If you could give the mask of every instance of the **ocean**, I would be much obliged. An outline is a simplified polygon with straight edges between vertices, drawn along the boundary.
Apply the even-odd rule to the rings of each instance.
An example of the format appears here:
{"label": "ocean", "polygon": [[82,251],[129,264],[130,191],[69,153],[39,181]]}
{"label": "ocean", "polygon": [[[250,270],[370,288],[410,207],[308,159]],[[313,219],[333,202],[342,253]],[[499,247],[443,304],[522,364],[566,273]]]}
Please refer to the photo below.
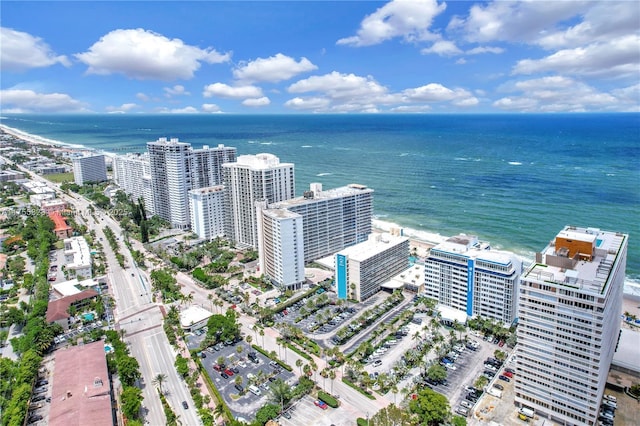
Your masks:
{"label": "ocean", "polygon": [[267,152],[278,156],[281,162],[295,163],[296,192],[299,196],[313,182],[321,182],[326,189],[353,183],[362,184],[374,189],[374,215],[382,227],[395,224],[411,235],[433,239],[433,234],[448,236],[465,233],[489,242],[493,247],[512,251],[530,261],[566,224],[630,233],[627,269],[628,281],[640,283],[640,121],[640,114],[628,114],[470,115],[60,115],[2,115],[0,124],[55,142],[76,145],[111,153],[144,152],[147,143],[162,137],[177,138],[196,147],[222,144],[236,147],[239,155]]}

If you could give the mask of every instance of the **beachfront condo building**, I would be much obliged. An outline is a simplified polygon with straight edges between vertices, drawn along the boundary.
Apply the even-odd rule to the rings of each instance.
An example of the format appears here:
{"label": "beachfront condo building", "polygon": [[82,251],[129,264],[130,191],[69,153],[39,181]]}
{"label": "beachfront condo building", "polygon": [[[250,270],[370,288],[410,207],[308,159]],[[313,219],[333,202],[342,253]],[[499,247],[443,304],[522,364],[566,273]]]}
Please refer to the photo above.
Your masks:
{"label": "beachfront condo building", "polygon": [[191,216],[191,230],[201,238],[209,240],[224,236],[224,185],[218,185],[209,187],[196,189],[189,191],[189,208]]}
{"label": "beachfront condo building", "polygon": [[393,277],[410,268],[409,262],[410,248],[409,238],[405,237],[387,234],[371,234],[366,241],[346,248],[335,254],[335,271],[337,294],[340,299],[351,299],[363,301],[376,294],[386,282],[390,281]]}
{"label": "beachfront condo building", "polygon": [[295,193],[294,163],[280,163],[279,158],[271,154],[262,153],[255,155],[243,155],[238,157],[236,163],[223,163],[223,183],[225,187],[226,206],[225,231],[226,236],[240,248],[258,248],[257,219],[257,202],[275,203],[293,198]]}
{"label": "beachfront condo building", "polygon": [[129,153],[124,155],[117,155],[113,157],[113,174],[114,182],[135,202],[143,198],[145,209],[150,217],[154,213],[154,209],[153,192],[151,182],[151,173],[148,153]]}
{"label": "beachfront condo building", "polygon": [[[517,314],[517,290],[522,270],[522,261],[512,253],[492,249],[488,243],[479,241],[477,237],[461,234],[449,238],[432,248],[425,261],[425,293],[426,297],[436,300],[439,305],[453,309],[452,313],[465,313],[467,318],[477,316],[498,321],[508,327],[515,321]],[[461,315],[452,315],[456,319]]]}
{"label": "beachfront condo building", "polygon": [[104,155],[93,155],[91,156],[87,156],[75,158],[72,161],[74,178],[74,182],[78,185],[82,186],[88,183],[96,183],[103,182],[107,180],[105,157]]}
{"label": "beachfront condo building", "polygon": [[331,255],[349,246],[366,241],[372,230],[373,198],[373,190],[363,185],[353,184],[324,191],[320,183],[312,183],[308,191],[303,192],[303,196],[280,202],[270,204],[268,209],[285,209],[303,216],[304,252],[300,254],[306,263]]}
{"label": "beachfront condo building", "polygon": [[236,153],[236,148],[219,145],[215,148],[209,148],[206,144],[203,148],[194,150],[189,143],[180,142],[178,138],[161,138],[156,141],[147,143],[155,214],[168,221],[174,228],[183,229],[189,229],[191,216],[189,210],[188,190],[213,186],[221,184],[221,178],[220,169],[223,163],[235,161]]}
{"label": "beachfront condo building", "polygon": [[[299,289],[305,281],[304,256],[303,218],[300,214],[284,209],[273,209],[259,208],[257,212],[259,259],[259,271],[276,286],[282,289]],[[261,207],[266,207],[266,203],[261,203]]]}
{"label": "beachfront condo building", "polygon": [[627,256],[628,234],[568,226],[560,231],[523,274],[519,294],[519,324],[517,330],[518,343],[516,347],[515,404],[533,409],[537,415],[561,425],[596,425],[611,362],[617,347],[621,325],[622,298]]}
{"label": "beachfront condo building", "polygon": [[190,218],[188,206],[188,191],[192,189],[191,182],[192,171],[190,157],[191,146],[187,143],[181,142],[176,138],[169,139],[161,138],[156,141],[147,143],[149,157],[155,214],[170,223],[172,227],[180,229],[188,229],[190,225]]}

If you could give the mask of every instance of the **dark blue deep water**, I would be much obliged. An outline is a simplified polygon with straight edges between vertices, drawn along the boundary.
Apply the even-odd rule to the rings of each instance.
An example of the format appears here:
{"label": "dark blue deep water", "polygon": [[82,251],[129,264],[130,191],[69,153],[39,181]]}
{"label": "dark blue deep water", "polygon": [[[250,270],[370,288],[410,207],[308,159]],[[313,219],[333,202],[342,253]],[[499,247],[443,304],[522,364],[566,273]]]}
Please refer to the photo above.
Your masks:
{"label": "dark blue deep water", "polygon": [[297,191],[299,195],[312,182],[321,182],[326,189],[357,182],[375,189],[374,210],[378,218],[408,228],[447,235],[461,233],[474,234],[498,247],[514,251],[528,258],[546,246],[561,228],[568,224],[630,233],[627,276],[636,282],[640,277],[640,114],[569,114],[559,115],[138,115],[5,115],[0,120],[4,125],[51,140],[116,153],[145,151],[147,142],[163,137],[176,137],[195,146],[223,144],[236,147],[239,155],[266,152],[277,155],[281,161],[295,163]]}

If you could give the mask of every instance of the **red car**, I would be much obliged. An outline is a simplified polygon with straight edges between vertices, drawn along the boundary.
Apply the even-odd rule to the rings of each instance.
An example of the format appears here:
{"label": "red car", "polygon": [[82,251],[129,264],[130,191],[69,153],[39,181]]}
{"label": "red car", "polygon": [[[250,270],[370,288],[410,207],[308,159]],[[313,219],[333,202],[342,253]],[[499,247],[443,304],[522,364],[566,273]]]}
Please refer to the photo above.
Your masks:
{"label": "red car", "polygon": [[214,370],[218,371],[222,371],[222,367],[221,369],[220,365],[216,364],[214,364],[213,367]]}
{"label": "red car", "polygon": [[233,371],[229,369],[225,369],[224,372],[230,377],[234,375]]}
{"label": "red car", "polygon": [[499,347],[503,347],[505,342],[502,340],[498,343]]}
{"label": "red car", "polygon": [[320,400],[316,400],[315,399],[314,404],[324,410],[326,410],[328,407],[328,405],[324,402]]}
{"label": "red car", "polygon": [[503,375],[507,377],[511,378],[513,377],[513,373],[508,371],[504,371],[506,372],[503,372]]}

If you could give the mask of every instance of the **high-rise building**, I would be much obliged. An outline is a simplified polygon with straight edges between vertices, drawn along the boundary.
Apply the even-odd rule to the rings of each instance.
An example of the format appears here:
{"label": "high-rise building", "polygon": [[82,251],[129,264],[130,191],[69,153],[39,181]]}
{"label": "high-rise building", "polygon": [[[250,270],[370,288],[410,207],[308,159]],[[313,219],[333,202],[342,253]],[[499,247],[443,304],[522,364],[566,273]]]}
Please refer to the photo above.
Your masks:
{"label": "high-rise building", "polygon": [[599,409],[612,359],[617,346],[621,324],[622,298],[627,256],[628,235],[596,229],[566,226],[523,273],[519,293],[519,323],[517,331],[515,390],[515,403],[533,409],[536,414],[562,425],[594,425],[598,423]]}
{"label": "high-rise building", "polygon": [[425,292],[427,297],[435,300],[440,304],[466,313],[467,317],[479,316],[490,319],[494,319],[508,326],[514,322],[517,314],[517,290],[522,270],[522,262],[517,256],[508,252],[492,250],[488,243],[479,241],[477,237],[461,234],[450,238],[432,248],[425,262]]}
{"label": "high-rise building", "polygon": [[188,229],[190,225],[190,218],[188,196],[189,190],[218,185],[221,183],[221,167],[224,162],[234,162],[236,155],[236,148],[219,145],[215,148],[209,148],[206,144],[203,148],[193,150],[189,143],[181,142],[176,138],[161,138],[156,141],[147,143],[152,188],[155,214],[170,222],[173,228]]}
{"label": "high-rise building", "polygon": [[286,209],[302,216],[303,220],[304,240],[304,262],[307,263],[333,254],[349,246],[366,241],[372,229],[373,199],[373,190],[363,185],[355,184],[323,191],[321,184],[315,183],[310,185],[310,190],[304,192],[303,196],[280,202],[270,204],[268,209]]}
{"label": "high-rise building", "polygon": [[396,275],[409,268],[409,238],[387,234],[371,234],[367,241],[348,247],[335,255],[335,270],[337,294],[340,299],[351,298],[362,302],[380,291],[382,285]]}
{"label": "high-rise building", "polygon": [[201,149],[192,149],[192,169],[194,173],[192,180],[193,189],[210,187],[222,184],[223,180],[222,168],[222,164],[227,163],[231,163],[236,161],[237,152],[236,148],[230,147],[225,147],[222,143],[216,147],[211,149],[208,145],[204,145]]}
{"label": "high-rise building", "polygon": [[74,177],[74,181],[76,184],[81,186],[87,183],[94,183],[103,182],[107,180],[105,157],[104,155],[93,155],[91,156],[77,157],[72,160]]}
{"label": "high-rise building", "polygon": [[285,209],[258,209],[257,222],[258,226],[260,271],[276,286],[287,289],[299,289],[305,281],[304,261],[303,256],[304,252],[303,219],[301,215]]}
{"label": "high-rise building", "polygon": [[223,182],[225,186],[225,193],[227,210],[225,232],[226,236],[241,248],[258,248],[257,221],[257,211],[256,202],[265,202],[269,204],[293,198],[295,194],[294,164],[290,163],[280,163],[279,158],[271,154],[263,154],[253,155],[242,155],[237,158],[237,162],[223,164]]}
{"label": "high-rise building", "polygon": [[170,223],[172,227],[180,229],[188,229],[190,225],[190,217],[188,207],[188,191],[192,189],[191,178],[190,144],[181,142],[176,138],[169,139],[161,138],[156,141],[146,143],[148,148],[155,214]]}
{"label": "high-rise building", "polygon": [[191,218],[191,230],[201,238],[212,240],[218,237],[224,236],[224,185],[211,186],[213,187],[200,188],[189,191],[189,203]]}
{"label": "high-rise building", "polygon": [[129,195],[134,202],[138,202],[141,197],[144,201],[145,209],[152,215],[154,211],[153,192],[151,186],[150,166],[148,153],[138,154],[140,153],[131,153],[124,155],[116,155],[113,159],[113,171],[114,181],[125,193]]}

